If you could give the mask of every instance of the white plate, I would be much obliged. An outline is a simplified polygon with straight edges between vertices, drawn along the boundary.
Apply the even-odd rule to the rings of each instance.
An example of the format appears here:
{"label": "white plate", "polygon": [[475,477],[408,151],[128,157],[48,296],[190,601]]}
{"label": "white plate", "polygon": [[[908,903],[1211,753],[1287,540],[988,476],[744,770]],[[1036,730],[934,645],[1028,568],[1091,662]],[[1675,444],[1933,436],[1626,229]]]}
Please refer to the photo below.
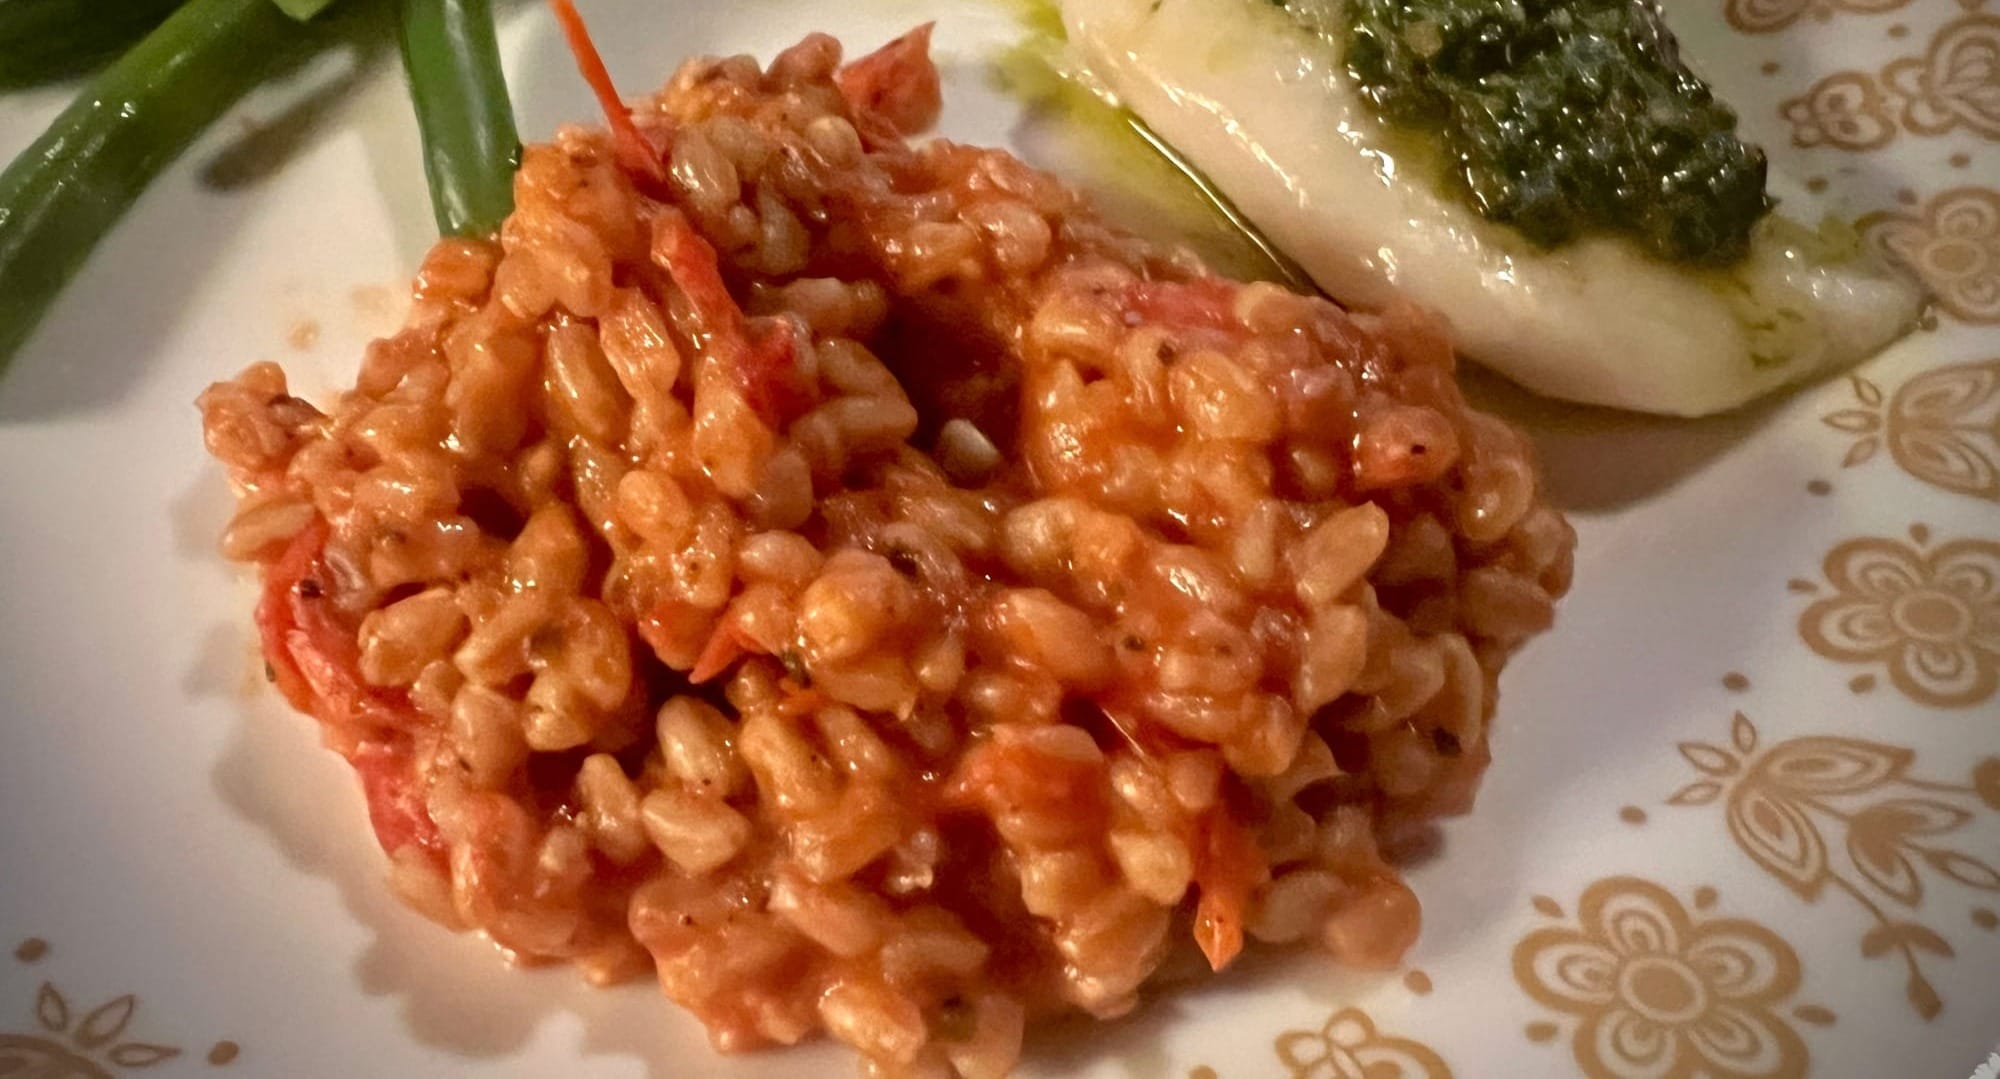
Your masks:
{"label": "white plate", "polygon": [[[1412,871],[1428,921],[1402,975],[1354,976],[1302,957],[1149,1002],[1137,1019],[1035,1039],[1030,1073],[1246,1077],[1969,1076],[2000,1035],[2000,256],[2000,21],[1968,0],[1711,0],[1674,13],[1690,48],[1799,189],[1920,263],[1941,298],[1938,324],[1860,370],[1740,415],[1694,424],[1574,411],[1493,389],[1490,399],[1537,435],[1552,491],[1581,531],[1577,583],[1557,626],[1508,669],[1493,765],[1475,814],[1450,824],[1440,855]],[[622,1076],[842,1074],[850,1065],[826,1048],[721,1061],[691,1023],[644,985],[596,993],[565,971],[510,973],[477,941],[437,930],[390,899],[348,770],[256,678],[247,585],[212,552],[229,501],[220,472],[203,458],[192,397],[253,359],[281,359],[309,392],[348,382],[365,339],[394,326],[401,286],[431,234],[415,139],[398,77],[380,58],[355,74],[331,59],[245,104],[169,173],[102,248],[0,385],[0,1075],[123,1074]],[[640,91],[691,52],[764,52],[827,22],[857,48],[934,16],[947,73],[947,133],[978,142],[1015,137],[1019,110],[990,86],[981,58],[1014,34],[1003,12],[955,3],[830,5],[602,0],[586,5],[623,87]],[[511,12],[502,36],[525,135],[594,113],[548,19],[528,5]],[[67,95],[58,89],[0,99],[0,154],[24,146]]]}

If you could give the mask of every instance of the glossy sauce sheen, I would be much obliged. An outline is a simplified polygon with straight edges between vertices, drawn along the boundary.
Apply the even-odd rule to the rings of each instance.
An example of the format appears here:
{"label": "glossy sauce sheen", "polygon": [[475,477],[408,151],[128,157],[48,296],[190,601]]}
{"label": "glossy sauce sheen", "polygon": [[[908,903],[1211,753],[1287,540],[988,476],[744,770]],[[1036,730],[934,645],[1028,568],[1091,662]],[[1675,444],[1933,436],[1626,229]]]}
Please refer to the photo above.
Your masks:
{"label": "glossy sauce sheen", "polygon": [[288,395],[282,371],[260,364],[203,396],[205,434],[242,494],[224,549],[265,572],[258,619],[274,681],[358,769],[400,895],[447,926],[481,930],[519,961],[570,960],[598,983],[650,973],[730,1051],[831,1033],[882,1076],[1001,1075],[1014,1065],[1028,1017],[1069,1009],[1118,1016],[1185,951],[1225,968],[1247,941],[1318,944],[1338,963],[1391,966],[1417,934],[1419,905],[1384,853],[1438,814],[1465,810],[1486,760],[1497,673],[1510,652],[1549,623],[1569,579],[1571,530],[1540,498],[1523,438],[1460,400],[1448,341],[1412,310],[1366,318],[1265,285],[1239,286],[1106,228],[1062,185],[1002,152],[902,138],[932,106],[885,91],[935,76],[916,35],[837,74],[838,45],[816,35],[771,61],[694,61],[633,118],[663,167],[630,168],[605,134],[575,128],[527,151],[500,242],[444,242],[425,261],[409,326],[370,349],[352,390],[321,410]]}

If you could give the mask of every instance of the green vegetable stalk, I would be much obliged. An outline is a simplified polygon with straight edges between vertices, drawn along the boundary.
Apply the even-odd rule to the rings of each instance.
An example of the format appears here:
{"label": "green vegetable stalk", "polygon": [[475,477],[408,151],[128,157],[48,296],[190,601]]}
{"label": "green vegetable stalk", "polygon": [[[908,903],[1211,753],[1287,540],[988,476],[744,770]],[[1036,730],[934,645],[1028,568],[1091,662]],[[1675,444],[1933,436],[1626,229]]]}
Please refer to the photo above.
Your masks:
{"label": "green vegetable stalk", "polygon": [[424,146],[425,167],[438,228],[446,235],[491,235],[512,210],[512,179],[519,161],[520,147],[496,44],[490,0],[402,0],[399,24],[400,45]]}
{"label": "green vegetable stalk", "polygon": [[0,370],[40,320],[46,309],[95,246],[153,179],[205,128],[267,73],[270,64],[311,33],[266,0],[190,0],[98,77],[0,177]]}
{"label": "green vegetable stalk", "polygon": [[309,21],[334,2],[333,0],[271,0],[277,7],[298,21]]}
{"label": "green vegetable stalk", "polygon": [[114,55],[163,21],[180,4],[179,0],[0,0],[0,87],[26,86],[82,74]]}

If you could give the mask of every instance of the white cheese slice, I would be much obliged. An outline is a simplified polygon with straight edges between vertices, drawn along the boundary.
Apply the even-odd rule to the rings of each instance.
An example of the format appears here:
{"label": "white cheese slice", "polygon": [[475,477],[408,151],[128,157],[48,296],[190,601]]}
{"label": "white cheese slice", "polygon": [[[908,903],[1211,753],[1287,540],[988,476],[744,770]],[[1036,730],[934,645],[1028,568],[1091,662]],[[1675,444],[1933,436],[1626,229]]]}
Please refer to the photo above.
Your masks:
{"label": "white cheese slice", "polygon": [[1906,333],[1920,316],[1924,296],[1911,281],[1879,264],[1855,242],[1837,243],[1774,215],[1762,225],[1746,258],[1725,270],[1692,269],[1650,257],[1625,239],[1595,236],[1552,250],[1535,248],[1509,228],[1482,219],[1395,148],[1408,137],[1386,130],[1347,81],[1334,41],[1306,29],[1268,0],[1061,0],[1067,34],[1096,79],[1183,154],[1338,301],[1376,309],[1400,295],[1443,315],[1465,355],[1544,395],[1587,403],[1692,417],[1729,409],[1776,388],[1855,363]]}

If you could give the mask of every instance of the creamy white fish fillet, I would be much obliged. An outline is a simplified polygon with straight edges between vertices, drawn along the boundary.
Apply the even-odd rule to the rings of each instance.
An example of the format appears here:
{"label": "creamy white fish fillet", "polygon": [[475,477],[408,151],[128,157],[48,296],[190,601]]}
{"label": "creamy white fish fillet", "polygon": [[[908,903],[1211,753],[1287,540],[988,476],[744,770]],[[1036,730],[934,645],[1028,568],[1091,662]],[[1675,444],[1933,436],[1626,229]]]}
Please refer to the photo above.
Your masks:
{"label": "creamy white fish fillet", "polygon": [[1745,259],[1724,270],[1698,270],[1653,259],[1627,240],[1596,236],[1548,251],[1534,247],[1507,227],[1486,221],[1392,150],[1401,136],[1387,132],[1347,81],[1335,43],[1306,29],[1268,0],[1062,0],[1064,26],[1092,76],[1191,161],[1334,298],[1360,308],[1381,307],[1400,295],[1445,316],[1463,353],[1539,393],[1574,401],[1689,417],[1726,410],[1776,388],[1864,359],[1908,331],[1920,315],[1924,297],[1912,282],[1876,262],[1858,243],[1834,243],[1774,215],[1763,223]]}

